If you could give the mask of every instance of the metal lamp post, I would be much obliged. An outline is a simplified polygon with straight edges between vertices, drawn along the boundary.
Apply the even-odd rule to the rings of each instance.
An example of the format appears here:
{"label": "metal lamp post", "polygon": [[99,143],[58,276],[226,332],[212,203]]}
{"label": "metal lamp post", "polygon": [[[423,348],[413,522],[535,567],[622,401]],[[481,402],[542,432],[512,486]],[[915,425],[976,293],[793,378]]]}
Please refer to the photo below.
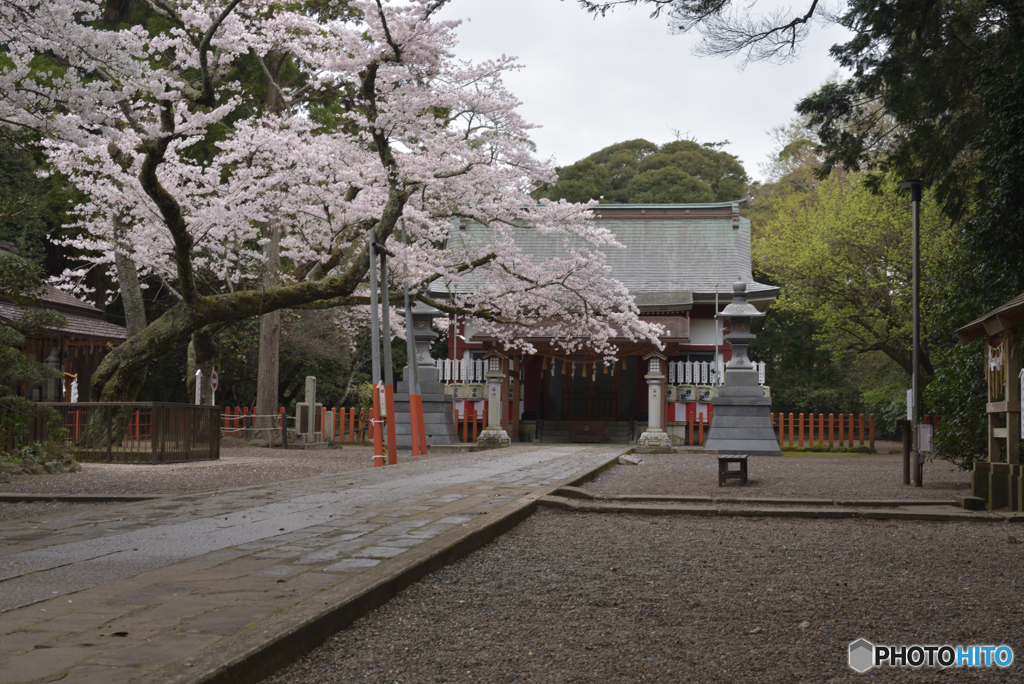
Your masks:
{"label": "metal lamp post", "polygon": [[920,366],[919,288],[920,282],[920,205],[922,194],[922,181],[917,179],[906,179],[898,181],[897,185],[902,188],[910,188],[912,207],[912,325],[913,329],[912,352],[912,398],[909,419],[911,424],[912,436],[912,447],[914,455],[914,485],[920,487],[923,483],[923,457],[920,451],[920,438],[918,429],[921,403]]}

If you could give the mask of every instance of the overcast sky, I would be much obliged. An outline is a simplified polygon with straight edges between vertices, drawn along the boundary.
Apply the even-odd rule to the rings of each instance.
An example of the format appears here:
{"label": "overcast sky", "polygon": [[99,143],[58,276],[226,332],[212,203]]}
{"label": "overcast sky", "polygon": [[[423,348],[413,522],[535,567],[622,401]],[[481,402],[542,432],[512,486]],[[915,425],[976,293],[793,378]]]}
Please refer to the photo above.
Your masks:
{"label": "overcast sky", "polygon": [[603,18],[592,18],[572,0],[453,0],[441,17],[468,19],[457,31],[460,41],[455,53],[461,58],[479,60],[505,55],[516,56],[526,68],[505,78],[509,88],[523,103],[520,111],[527,121],[543,126],[532,133],[541,158],[553,157],[557,165],[568,165],[612,143],[643,137],[659,145],[674,139],[673,131],[702,142],[731,141],[726,150],[740,158],[750,176],[761,178],[759,166],[771,152],[774,144],[766,131],[793,118],[795,103],[837,71],[827,51],[832,44],[846,41],[842,29],[817,27],[796,62],[780,65],[753,63],[740,71],[741,58],[698,57],[691,52],[699,37],[670,35],[664,19],[651,20],[645,7],[621,7]]}

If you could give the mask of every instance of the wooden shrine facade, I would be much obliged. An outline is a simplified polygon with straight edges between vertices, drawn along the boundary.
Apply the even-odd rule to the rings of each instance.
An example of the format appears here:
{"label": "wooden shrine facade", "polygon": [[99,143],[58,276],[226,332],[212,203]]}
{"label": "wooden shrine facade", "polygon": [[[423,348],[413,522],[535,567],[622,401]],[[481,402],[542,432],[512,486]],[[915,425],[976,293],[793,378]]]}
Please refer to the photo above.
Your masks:
{"label": "wooden shrine facade", "polygon": [[[708,419],[716,385],[715,372],[731,358],[731,350],[714,316],[731,301],[732,283],[738,279],[747,283],[750,302],[765,311],[778,296],[778,289],[753,281],[750,258],[750,221],[739,216],[739,203],[675,205],[599,205],[594,207],[595,221],[612,232],[626,250],[610,248],[604,251],[613,276],[628,288],[640,310],[642,320],[663,326],[662,351],[673,368],[704,368],[705,376],[685,378],[680,374],[661,396],[672,399],[664,409],[669,431],[701,416]],[[502,417],[513,440],[520,439],[518,421],[569,422],[591,421],[646,424],[649,407],[644,357],[657,349],[652,343],[618,339],[619,359],[609,366],[601,358],[580,354],[568,355],[544,337],[532,337],[528,339],[537,352],[532,355],[512,354],[507,363],[508,415]],[[476,333],[472,321],[450,319],[448,360],[455,363],[447,382],[461,387],[454,391],[456,403],[479,399],[458,372],[498,346],[496,340]],[[525,230],[516,240],[537,260],[560,255],[561,243],[543,239]],[[486,228],[472,224],[453,226],[453,239],[487,240]]]}
{"label": "wooden shrine facade", "polygon": [[[53,402],[67,402],[72,400],[72,385],[77,378],[78,401],[90,401],[91,376],[109,350],[128,339],[125,327],[107,322],[102,311],[92,305],[54,287],[48,285],[41,298],[43,307],[62,313],[68,322],[62,329],[45,329],[34,335],[26,336],[22,350],[29,358],[59,370],[64,374],[63,380],[48,380],[42,386],[22,385],[16,389],[18,394],[34,401]],[[10,322],[20,317],[25,309],[0,297],[0,320]]]}
{"label": "wooden shrine facade", "polygon": [[1021,338],[1024,333],[1024,294],[1022,294],[956,331],[959,341],[964,344],[983,337],[986,341],[983,362],[987,388],[987,460],[974,462],[972,474],[972,495],[985,501],[986,507],[991,510],[1005,508],[1016,511],[1024,511],[1024,467],[1021,463],[1022,405],[1024,398],[1022,391],[1022,351]]}

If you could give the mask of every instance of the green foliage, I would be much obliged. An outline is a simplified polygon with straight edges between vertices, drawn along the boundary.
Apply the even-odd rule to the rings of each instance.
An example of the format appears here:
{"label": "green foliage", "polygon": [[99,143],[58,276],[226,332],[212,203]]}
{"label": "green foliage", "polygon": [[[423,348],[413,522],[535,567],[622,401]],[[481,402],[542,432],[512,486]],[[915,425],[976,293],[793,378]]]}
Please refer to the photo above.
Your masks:
{"label": "green foliage", "polygon": [[678,140],[659,147],[649,141],[638,139],[609,146],[571,165],[557,168],[559,181],[535,193],[538,198],[563,199],[574,202],[586,202],[596,198],[604,203],[690,203],[732,201],[743,197],[749,180],[738,158],[719,149],[726,143],[698,143],[687,140]]}
{"label": "green foliage", "polygon": [[[991,116],[983,92],[1013,72],[1022,49],[1022,5],[1015,0],[940,0],[928,3],[894,3],[877,0],[850,0],[841,21],[854,32],[850,42],[832,47],[831,55],[853,75],[846,81],[829,83],[797,105],[798,112],[808,116],[823,145],[825,173],[833,168],[862,169],[866,165],[905,177],[918,177],[937,190],[936,196],[952,217],[959,217],[972,198],[978,154],[988,146],[979,136]],[[1007,106],[1020,101],[1007,97]]]}
{"label": "green foliage", "polygon": [[16,320],[5,323],[0,322],[0,396],[13,392],[19,384],[31,384],[40,385],[46,380],[61,377],[60,371],[28,359],[21,351],[25,335],[32,334],[42,328],[63,328],[66,324],[66,318],[56,311],[30,308],[40,303],[38,296],[43,290],[41,271],[39,266],[20,256],[0,249],[0,296],[26,307],[23,314]]}
{"label": "green foliage", "polygon": [[57,174],[38,175],[43,168],[40,152],[26,152],[26,147],[34,142],[29,136],[19,135],[16,140],[0,139],[0,241],[9,241],[19,249],[20,256],[35,264],[45,265],[50,274],[57,274],[63,269],[71,252],[57,243],[62,237],[70,237],[75,231],[71,228],[68,213],[81,196],[63,175]]}
{"label": "green foliage", "polygon": [[[867,187],[859,174],[833,174],[807,195],[794,194],[778,198],[772,205],[773,216],[755,242],[754,250],[760,269],[785,286],[777,306],[807,313],[821,326],[820,337],[838,352],[882,352],[910,374],[911,370],[911,224],[909,196],[890,181],[877,194]],[[943,256],[951,231],[933,201],[924,201],[922,212],[922,365],[926,375],[932,374],[928,338],[931,303],[938,288],[934,285],[943,270]]]}
{"label": "green foliage", "polygon": [[987,390],[983,368],[984,339],[979,339],[968,345],[955,345],[945,351],[943,361],[932,381],[925,390],[926,403],[933,412],[941,417],[940,428],[933,438],[936,455],[959,465],[962,469],[969,470],[975,460],[985,460],[987,456],[987,417],[986,410]]}
{"label": "green foliage", "polygon": [[764,325],[751,349],[751,358],[767,362],[770,375],[766,380],[772,391],[772,411],[784,413],[850,413],[860,410],[860,397],[849,376],[849,363],[838,363],[830,349],[821,346],[815,335],[818,328],[812,316],[803,311],[771,309]]}

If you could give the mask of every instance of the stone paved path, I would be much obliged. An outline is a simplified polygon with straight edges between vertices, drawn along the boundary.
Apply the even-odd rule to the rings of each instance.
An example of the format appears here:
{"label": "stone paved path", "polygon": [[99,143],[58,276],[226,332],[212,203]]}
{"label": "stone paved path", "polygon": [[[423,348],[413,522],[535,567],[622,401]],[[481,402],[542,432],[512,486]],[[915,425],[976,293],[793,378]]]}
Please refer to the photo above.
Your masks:
{"label": "stone paved path", "polygon": [[140,678],[164,679],[162,672],[169,664],[186,667],[229,637],[286,612],[316,592],[367,579],[381,563],[500,507],[599,466],[622,451],[616,446],[518,445],[508,449],[407,463],[399,466],[222,491],[186,495],[65,515],[0,524],[0,683],[59,679],[63,683],[94,681],[114,684]]}

